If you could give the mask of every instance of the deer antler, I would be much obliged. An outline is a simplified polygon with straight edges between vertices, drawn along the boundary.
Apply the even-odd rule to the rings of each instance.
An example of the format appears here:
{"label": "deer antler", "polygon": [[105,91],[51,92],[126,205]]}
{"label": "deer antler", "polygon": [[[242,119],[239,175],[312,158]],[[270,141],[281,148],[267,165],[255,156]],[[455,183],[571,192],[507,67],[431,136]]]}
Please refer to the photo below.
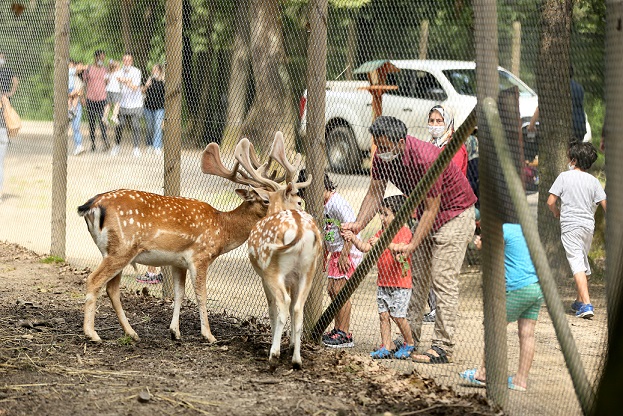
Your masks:
{"label": "deer antler", "polygon": [[[222,177],[236,183],[258,188],[267,188],[263,181],[255,179],[239,169],[240,163],[236,161],[232,170],[229,169],[224,166],[221,160],[219,146],[215,143],[210,143],[205,149],[202,154],[201,169],[203,173]],[[253,166],[259,167],[259,162],[256,155],[249,156],[249,151],[253,149],[252,145],[246,148],[247,156],[250,160],[249,164]],[[236,148],[235,153],[239,152],[240,142]],[[241,139],[244,140],[249,141],[246,139]]]}
{"label": "deer antler", "polygon": [[277,191],[283,188],[277,181],[273,180],[274,175],[268,176],[267,171],[270,161],[256,167],[257,161],[256,157],[254,161],[250,154],[253,146],[248,139],[244,138],[243,137],[237,145],[234,152],[234,155],[237,161],[244,169],[248,173],[249,179],[254,181],[259,185],[253,185],[256,187]]}
{"label": "deer antler", "polygon": [[306,182],[296,183],[300,169],[302,157],[301,157],[300,153],[296,153],[293,164],[289,162],[286,156],[282,132],[276,132],[274,141],[271,150],[269,161],[274,160],[278,163],[283,166],[286,171],[285,178],[286,183],[292,183],[293,187],[293,194],[299,189],[305,188],[311,184],[312,177],[310,174]]}

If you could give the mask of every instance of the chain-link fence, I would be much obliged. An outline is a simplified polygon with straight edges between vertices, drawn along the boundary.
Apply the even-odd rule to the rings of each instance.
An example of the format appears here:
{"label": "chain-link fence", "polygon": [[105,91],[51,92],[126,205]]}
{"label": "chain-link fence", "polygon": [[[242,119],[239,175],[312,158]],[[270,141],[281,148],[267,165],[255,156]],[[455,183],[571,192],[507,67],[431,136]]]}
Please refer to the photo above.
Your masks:
{"label": "chain-link fence", "polygon": [[[78,267],[97,268],[102,255],[75,209],[97,194],[121,188],[175,195],[177,168],[179,195],[204,201],[224,213],[241,205],[233,182],[201,172],[202,151],[208,143],[219,143],[224,165],[234,166],[233,148],[241,137],[248,137],[264,162],[276,131],[283,131],[289,157],[301,151],[308,171],[319,173],[326,162],[328,182],[316,174],[306,202],[317,210],[328,253],[322,277],[322,311],[336,298],[340,303],[316,329],[325,332],[323,344],[385,359],[386,365],[416,371],[464,393],[488,393],[511,414],[577,414],[589,408],[604,363],[607,335],[604,216],[598,195],[582,201],[576,189],[603,189],[605,179],[604,155],[566,154],[572,142],[591,143],[599,149],[605,113],[604,48],[606,6],[600,1],[533,2],[329,0],[327,14],[313,2],[296,0],[212,1],[63,1],[41,0],[0,6],[0,88],[23,119],[21,131],[6,144],[0,136],[0,167],[4,163],[4,181],[0,181],[0,238],[52,255],[61,245],[66,260]],[[249,263],[246,243],[216,258],[207,271],[208,310],[269,319],[261,282]],[[168,271],[140,265],[123,269],[122,286],[131,292],[145,288],[156,296],[172,296]],[[313,108],[319,91],[309,90],[315,73],[325,74],[309,48],[315,41],[326,61],[326,106]],[[231,215],[218,224],[224,234],[241,233],[240,216]],[[69,2],[69,33],[64,39],[58,17]],[[369,254],[343,245],[349,229],[360,235],[353,244]],[[391,253],[373,247],[391,242],[380,230],[396,235]],[[567,208],[575,203],[590,208],[578,214]],[[66,193],[59,175],[66,159]],[[569,161],[579,179],[563,174]],[[194,301],[193,282],[188,281],[185,294]],[[488,96],[494,100],[490,109],[480,106]],[[326,52],[322,34],[317,25],[326,25]],[[59,146],[58,127],[68,130]],[[406,228],[389,224],[395,215]],[[172,23],[179,15],[181,35]]]}

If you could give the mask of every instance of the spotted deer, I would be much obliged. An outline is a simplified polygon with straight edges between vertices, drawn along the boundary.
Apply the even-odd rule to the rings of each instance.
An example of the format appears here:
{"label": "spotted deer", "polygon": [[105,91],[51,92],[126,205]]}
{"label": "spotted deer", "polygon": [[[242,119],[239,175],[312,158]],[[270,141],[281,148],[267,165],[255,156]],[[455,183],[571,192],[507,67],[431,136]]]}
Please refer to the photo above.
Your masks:
{"label": "spotted deer", "polygon": [[[238,184],[251,186],[251,190],[237,188],[236,192],[244,201],[232,211],[222,212],[203,202],[189,198],[166,196],[135,190],[121,189],[97,195],[78,208],[78,214],[84,217],[90,234],[103,256],[102,263],[87,277],[87,290],[85,302],[83,331],[90,340],[97,342],[102,341],[94,327],[97,296],[102,286],[106,284],[106,290],[124,332],[135,340],[140,338],[131,326],[123,310],[120,299],[120,283],[122,270],[131,263],[136,269],[136,264],[158,266],[171,265],[174,285],[174,305],[172,321],[169,328],[172,339],[180,340],[179,319],[181,305],[185,292],[186,271],[190,271],[199,310],[202,337],[211,343],[216,341],[210,330],[207,312],[206,280],[208,267],[218,256],[236,248],[245,242],[255,224],[266,215],[270,199],[275,192],[270,184],[276,179],[274,173],[268,178],[272,156],[261,167],[251,143],[243,138],[236,147],[235,155],[258,174],[254,179],[239,169],[241,163],[237,160],[230,171],[221,162],[218,144],[209,144],[203,152],[201,166],[203,173],[219,176]],[[300,207],[301,199],[297,196],[282,198],[280,192],[280,200],[289,207]]]}
{"label": "spotted deer", "polygon": [[[285,155],[282,138],[279,134],[275,139],[274,145],[276,159],[286,170],[286,185],[281,185],[275,182],[271,184],[275,192],[282,192],[280,197],[270,197],[267,216],[255,224],[250,234],[248,242],[248,252],[252,266],[261,278],[268,303],[272,337],[272,344],[269,355],[269,364],[274,368],[279,360],[281,337],[289,314],[291,321],[290,347],[293,351],[292,362],[294,368],[300,369],[302,365],[300,350],[304,306],[312,285],[314,275],[323,251],[321,235],[312,216],[299,209],[291,209],[286,202],[288,196],[311,184],[311,175],[306,183],[296,183],[300,164],[300,155],[297,154],[294,164],[290,164]],[[259,180],[261,172],[250,171],[253,177]]]}

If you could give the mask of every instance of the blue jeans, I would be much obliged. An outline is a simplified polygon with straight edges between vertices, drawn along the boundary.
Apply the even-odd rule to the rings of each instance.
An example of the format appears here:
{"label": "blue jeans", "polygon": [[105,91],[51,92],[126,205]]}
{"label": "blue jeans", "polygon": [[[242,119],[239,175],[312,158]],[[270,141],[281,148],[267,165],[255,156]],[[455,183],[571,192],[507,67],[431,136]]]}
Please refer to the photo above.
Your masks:
{"label": "blue jeans", "polygon": [[81,146],[82,142],[82,136],[80,131],[80,127],[82,115],[82,106],[79,101],[75,109],[75,115],[72,121],[73,138],[75,147]]}
{"label": "blue jeans", "polygon": [[158,109],[154,110],[145,108],[144,110],[144,114],[146,122],[146,141],[147,145],[150,145],[157,149],[162,149],[162,124],[164,119],[165,111],[164,109]]}

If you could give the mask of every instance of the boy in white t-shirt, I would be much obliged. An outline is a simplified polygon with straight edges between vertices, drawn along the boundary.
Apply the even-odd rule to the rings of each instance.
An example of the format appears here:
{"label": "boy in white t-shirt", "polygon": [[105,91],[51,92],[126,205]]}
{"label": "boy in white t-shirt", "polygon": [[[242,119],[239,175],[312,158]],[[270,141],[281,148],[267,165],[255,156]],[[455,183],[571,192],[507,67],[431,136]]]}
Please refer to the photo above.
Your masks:
{"label": "boy in white t-shirt", "polygon": [[[327,290],[332,301],[345,285],[364,255],[350,242],[345,242],[340,233],[340,224],[353,221],[357,218],[350,205],[340,194],[335,191],[335,186],[326,173],[324,179],[324,225],[323,233],[325,240],[325,260],[328,255],[326,264],[328,283]],[[333,330],[323,335],[322,340],[325,346],[333,348],[349,348],[354,346],[353,336],[349,331],[352,304],[349,298],[335,316],[335,325]],[[306,182],[306,174],[303,169],[299,176],[298,182]],[[303,190],[299,190],[299,195],[304,198]]]}
{"label": "boy in white t-shirt", "polygon": [[[599,203],[606,211],[606,195],[601,184],[598,179],[586,172],[597,159],[596,149],[589,143],[577,143],[570,147],[568,153],[569,160],[568,171],[562,172],[553,183],[547,203],[550,210],[556,218],[560,218],[561,230],[561,240],[575,280],[577,291],[577,298],[570,307],[577,317],[588,319],[594,317],[594,309],[589,297],[587,278],[591,273],[588,256],[592,241],[595,223],[594,214]],[[560,210],[556,204],[560,197],[561,202]]]}

